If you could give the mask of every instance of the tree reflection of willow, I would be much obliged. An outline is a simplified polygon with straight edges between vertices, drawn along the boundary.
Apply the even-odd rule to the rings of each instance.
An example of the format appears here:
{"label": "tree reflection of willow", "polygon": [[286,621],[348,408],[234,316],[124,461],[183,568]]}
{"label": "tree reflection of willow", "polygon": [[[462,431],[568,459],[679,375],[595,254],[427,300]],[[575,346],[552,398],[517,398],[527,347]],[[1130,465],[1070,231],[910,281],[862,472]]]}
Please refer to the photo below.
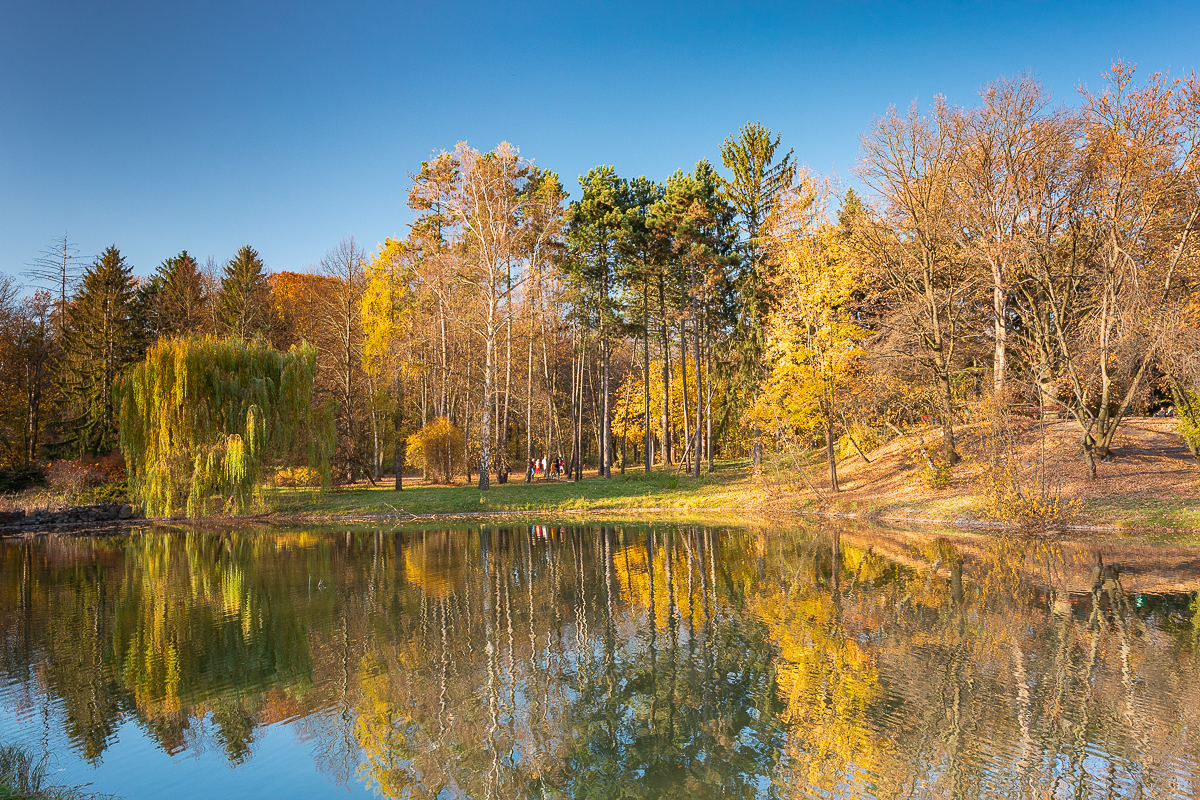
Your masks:
{"label": "tree reflection of willow", "polygon": [[[324,771],[341,781],[361,780],[387,797],[625,796],[632,791],[666,797],[838,796],[1182,796],[1197,779],[1199,601],[1191,596],[1126,595],[1119,568],[1098,558],[1085,565],[1055,543],[989,538],[965,551],[946,539],[898,546],[852,530],[778,532],[625,526],[332,534],[180,533],[0,544],[0,665],[8,679],[58,702],[69,738],[90,759],[100,758],[122,720],[133,717],[170,752],[218,745],[234,763],[248,757],[261,726],[294,718]],[[1066,574],[1091,574],[1089,592],[1068,592]]]}

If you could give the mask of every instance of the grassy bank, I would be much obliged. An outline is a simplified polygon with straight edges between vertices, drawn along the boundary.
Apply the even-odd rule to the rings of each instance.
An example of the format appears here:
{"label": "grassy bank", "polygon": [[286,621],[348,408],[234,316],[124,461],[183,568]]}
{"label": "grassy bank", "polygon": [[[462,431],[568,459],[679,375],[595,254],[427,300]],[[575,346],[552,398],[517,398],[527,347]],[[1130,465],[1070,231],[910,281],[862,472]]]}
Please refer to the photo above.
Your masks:
{"label": "grassy bank", "polygon": [[77,787],[67,787],[50,784],[47,780],[47,763],[45,758],[37,758],[20,746],[14,745],[0,746],[0,800],[100,800],[111,796],[94,794]]}
{"label": "grassy bank", "polygon": [[[690,515],[719,512],[766,513],[785,511],[821,512],[887,521],[936,522],[987,522],[986,503],[969,471],[941,491],[924,487],[904,473],[905,458],[881,458],[869,469],[848,469],[842,493],[833,494],[823,485],[819,468],[809,474],[812,486],[793,470],[767,467],[759,478],[752,478],[747,460],[717,462],[715,471],[696,479],[659,467],[649,475],[632,469],[607,481],[590,475],[580,482],[541,479],[527,486],[522,479],[481,492],[472,484],[427,486],[411,479],[401,493],[388,486],[357,486],[323,494],[294,490],[275,490],[269,501],[276,517],[332,520],[381,515],[402,520],[411,516],[586,512],[620,516],[646,512]],[[1155,497],[1138,493],[1139,484],[1129,484],[1127,492],[1077,498],[1072,514],[1054,524],[1117,528],[1200,529],[1200,492],[1180,493],[1175,486]]]}
{"label": "grassy bank", "polygon": [[[779,507],[787,499],[750,478],[745,460],[717,463],[715,471],[698,479],[676,474],[675,469],[656,469],[647,476],[642,470],[629,469],[624,476],[615,473],[611,481],[592,476],[578,482],[542,478],[526,485],[521,477],[506,484],[495,484],[485,493],[473,485],[421,485],[419,481],[410,481],[400,493],[387,486],[372,487],[363,485],[323,494],[293,490],[276,490],[268,499],[275,513],[329,517],[383,514],[441,515],[531,511],[582,511],[591,510],[634,511],[644,509],[707,510]],[[801,498],[791,498],[791,502],[802,502]]]}

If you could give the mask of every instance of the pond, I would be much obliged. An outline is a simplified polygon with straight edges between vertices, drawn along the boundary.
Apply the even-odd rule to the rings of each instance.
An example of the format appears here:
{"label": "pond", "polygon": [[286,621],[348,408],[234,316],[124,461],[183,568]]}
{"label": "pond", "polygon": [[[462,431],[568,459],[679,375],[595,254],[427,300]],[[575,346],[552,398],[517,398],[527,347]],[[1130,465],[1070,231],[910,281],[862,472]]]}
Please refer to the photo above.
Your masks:
{"label": "pond", "polygon": [[554,797],[1195,797],[1200,782],[1200,548],[1120,542],[1064,541],[930,530],[913,532],[793,521],[780,525],[570,524],[335,530],[146,528],[115,537],[0,540],[0,739],[52,754],[56,781],[135,798]]}

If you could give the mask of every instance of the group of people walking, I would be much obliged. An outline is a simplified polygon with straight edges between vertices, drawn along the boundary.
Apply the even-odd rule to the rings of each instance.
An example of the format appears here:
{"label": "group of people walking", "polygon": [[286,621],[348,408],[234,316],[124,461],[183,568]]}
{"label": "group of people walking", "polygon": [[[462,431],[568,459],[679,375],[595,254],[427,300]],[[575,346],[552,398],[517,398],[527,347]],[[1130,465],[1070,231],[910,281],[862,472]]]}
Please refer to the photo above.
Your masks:
{"label": "group of people walking", "polygon": [[530,459],[528,463],[525,479],[525,483],[531,483],[535,477],[543,477],[547,476],[555,478],[561,478],[565,464],[564,460],[561,456],[555,457],[551,462],[545,455],[541,458]]}

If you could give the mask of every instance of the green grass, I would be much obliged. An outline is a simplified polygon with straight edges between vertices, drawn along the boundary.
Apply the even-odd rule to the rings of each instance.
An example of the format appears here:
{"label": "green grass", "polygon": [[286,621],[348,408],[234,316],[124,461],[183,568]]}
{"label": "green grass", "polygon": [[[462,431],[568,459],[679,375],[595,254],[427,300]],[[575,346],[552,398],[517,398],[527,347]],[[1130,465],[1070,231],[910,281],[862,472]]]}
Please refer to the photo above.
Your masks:
{"label": "green grass", "polygon": [[[759,513],[805,511],[855,515],[861,518],[921,522],[988,521],[982,496],[951,490],[920,498],[899,499],[866,496],[853,492],[818,500],[792,470],[768,469],[758,481],[751,477],[747,459],[718,462],[714,472],[695,479],[670,469],[656,468],[648,477],[639,467],[605,481],[590,473],[581,483],[541,479],[527,486],[520,475],[508,484],[495,484],[485,493],[474,485],[426,486],[412,479],[399,494],[388,485],[373,487],[366,484],[322,494],[304,490],[282,489],[267,490],[266,506],[274,517],[334,521],[341,519],[376,516],[396,518],[431,515],[536,514],[547,512],[603,512],[613,517],[637,514],[646,510],[678,516],[718,512]],[[1139,499],[1112,498],[1083,502],[1076,516],[1056,523],[1124,529],[1200,530],[1200,498]]]}
{"label": "green grass", "polygon": [[105,796],[89,793],[80,788],[59,786],[48,784],[46,780],[47,759],[35,757],[25,749],[15,745],[0,746],[0,800],[99,800]]}
{"label": "green grass", "polygon": [[388,485],[376,487],[359,486],[322,494],[291,490],[275,490],[267,500],[276,513],[318,516],[389,515],[394,510],[403,514],[459,514],[534,511],[575,511],[586,510],[631,511],[642,509],[699,510],[761,508],[771,501],[772,492],[756,486],[748,475],[746,460],[720,462],[713,473],[703,473],[700,479],[676,474],[674,469],[657,469],[648,476],[640,469],[629,468],[624,476],[615,473],[610,481],[590,475],[580,482],[540,479],[527,486],[519,475],[506,484],[494,484],[484,493],[475,486],[423,486],[415,481],[397,493]]}

